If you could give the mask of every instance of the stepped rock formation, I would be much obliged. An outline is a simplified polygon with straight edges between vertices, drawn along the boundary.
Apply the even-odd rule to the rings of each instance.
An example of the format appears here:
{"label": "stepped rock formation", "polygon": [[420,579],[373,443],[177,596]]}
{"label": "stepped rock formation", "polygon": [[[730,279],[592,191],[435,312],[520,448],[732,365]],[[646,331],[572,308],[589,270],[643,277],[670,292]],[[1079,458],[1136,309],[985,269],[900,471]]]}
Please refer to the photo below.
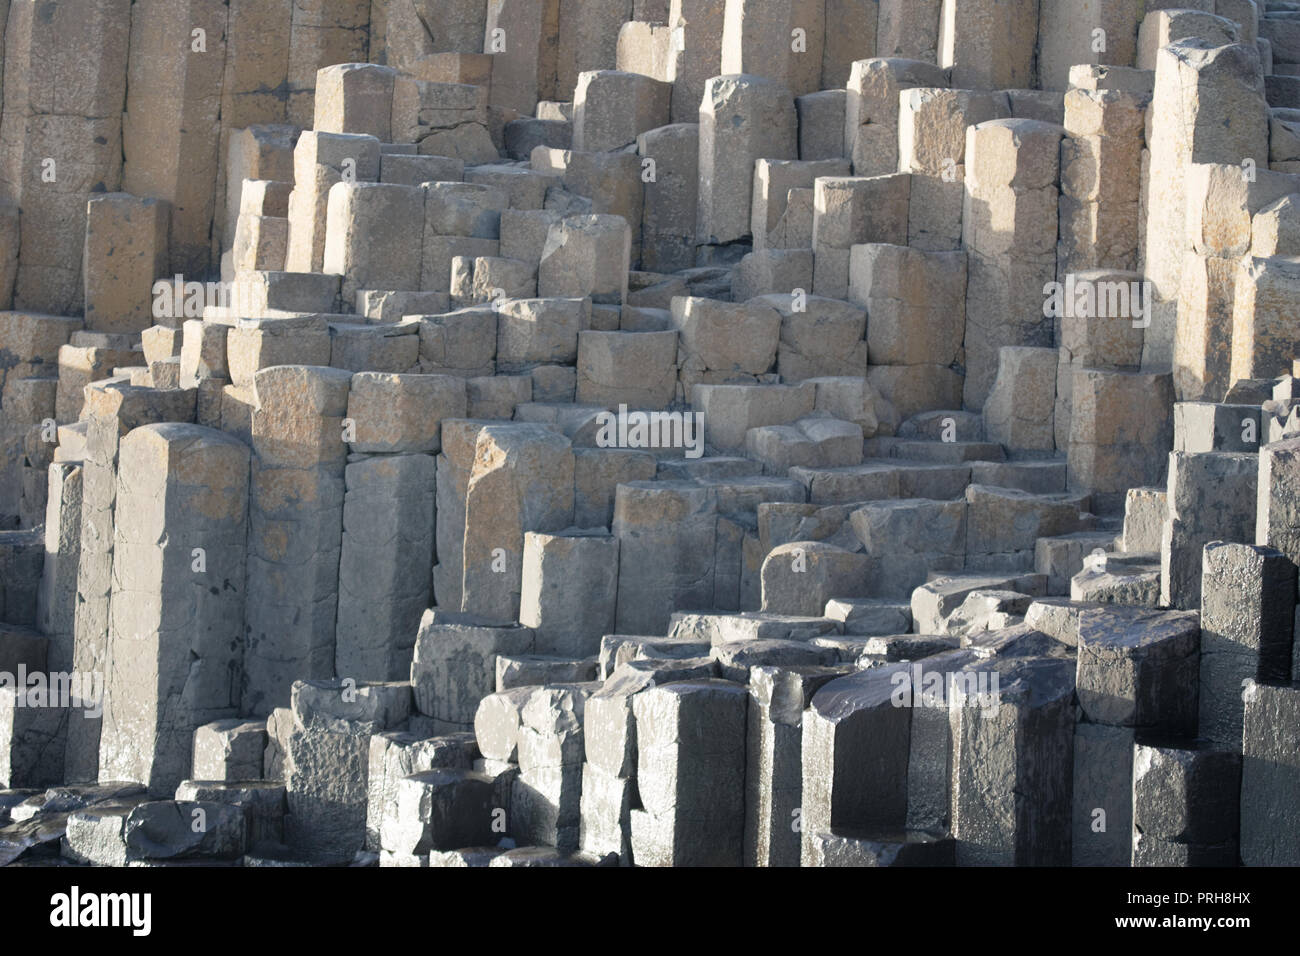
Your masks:
{"label": "stepped rock formation", "polygon": [[99,865],[651,866],[1300,865],[1300,641],[1295,640],[1300,517],[1300,2],[1197,0],[1193,9],[1123,0],[2,0],[0,39],[0,862]]}

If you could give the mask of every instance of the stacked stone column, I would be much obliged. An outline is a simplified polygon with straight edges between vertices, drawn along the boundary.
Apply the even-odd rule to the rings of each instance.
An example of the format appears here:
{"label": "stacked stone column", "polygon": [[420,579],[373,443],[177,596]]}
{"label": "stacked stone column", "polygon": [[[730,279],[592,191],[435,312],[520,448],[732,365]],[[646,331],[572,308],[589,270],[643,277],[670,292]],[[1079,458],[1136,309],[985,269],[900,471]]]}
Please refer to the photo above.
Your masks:
{"label": "stacked stone column", "polygon": [[[1180,327],[1178,303],[1187,249],[1189,179],[1192,163],[1219,163],[1240,168],[1245,178],[1252,169],[1267,169],[1268,124],[1257,48],[1239,44],[1216,46],[1199,39],[1186,39],[1161,48],[1157,56],[1148,145],[1150,155],[1143,240],[1144,274],[1153,285],[1156,299],[1150,328],[1146,332],[1144,366],[1169,366],[1175,358],[1175,329]],[[1206,343],[1207,354],[1214,354],[1212,343]]]}
{"label": "stacked stone column", "polygon": [[351,447],[360,458],[347,464],[339,574],[339,601],[336,628],[335,672],[340,676],[364,680],[399,680],[408,677],[414,639],[424,610],[432,604],[432,566],[434,558],[436,453],[440,443],[441,420],[465,414],[464,380],[441,376],[357,374],[352,379],[347,416],[355,430]]}
{"label": "stacked stone column", "polygon": [[93,192],[115,192],[123,186],[123,108],[126,96],[129,35],[132,27],[131,4],[125,0],[88,0],[84,4],[46,6],[24,0],[9,5],[4,35],[10,83],[4,89],[5,106],[0,138],[4,158],[0,163],[0,190],[24,212],[14,292],[15,307],[44,313],[77,314],[83,309],[82,250],[85,239],[86,201]]}
{"label": "stacked stone column", "polygon": [[1014,119],[987,122],[967,129],[965,195],[961,241],[968,254],[965,405],[975,408],[981,407],[996,377],[998,349],[1008,345],[1049,347],[1054,345],[1052,322],[1044,317],[1044,289],[1056,276],[1057,213],[1061,127],[1032,120]]}
{"label": "stacked stone column", "polygon": [[115,516],[112,601],[106,657],[105,705],[98,771],[102,780],[138,780],[157,796],[170,795],[190,773],[192,736],[199,725],[236,713],[240,692],[249,449],[237,439],[197,425],[167,423],[143,426],[127,435],[120,446]]}
{"label": "stacked stone column", "polygon": [[[112,380],[87,388],[86,431],[86,454],[83,470],[82,509],[74,627],[73,669],[77,672],[107,674],[112,599],[119,455],[121,437],[136,427],[152,423],[194,421],[196,394],[191,390],[158,391],[135,387]],[[67,780],[75,782],[94,781],[99,774],[101,717],[87,715],[70,720],[65,764]]]}
{"label": "stacked stone column", "polygon": [[343,432],[352,375],[344,370],[308,366],[274,366],[255,374],[256,405],[252,411],[251,436],[253,455],[249,502],[245,660],[241,712],[262,716],[287,703],[293,680],[333,678],[335,663],[335,634],[347,451]]}

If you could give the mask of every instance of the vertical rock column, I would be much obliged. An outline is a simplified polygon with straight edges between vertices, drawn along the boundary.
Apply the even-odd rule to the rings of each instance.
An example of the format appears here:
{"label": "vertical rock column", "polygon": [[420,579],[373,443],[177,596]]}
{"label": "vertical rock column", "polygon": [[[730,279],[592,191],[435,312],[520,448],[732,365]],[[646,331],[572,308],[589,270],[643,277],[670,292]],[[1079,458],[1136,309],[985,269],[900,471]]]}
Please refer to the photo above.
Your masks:
{"label": "vertical rock column", "polygon": [[522,116],[534,115],[539,100],[553,100],[557,98],[556,76],[558,52],[559,0],[488,0],[486,14],[483,51],[492,55],[492,79],[489,105],[498,109],[515,111]]}
{"label": "vertical rock column", "polygon": [[1300,743],[1294,733],[1279,732],[1279,728],[1295,727],[1300,718],[1300,688],[1295,685],[1272,685],[1253,682],[1245,686],[1244,751],[1242,762],[1240,856],[1246,866],[1300,866],[1300,820],[1296,816],[1300,804]]}
{"label": "vertical rock column", "polygon": [[646,269],[654,271],[674,271],[693,267],[699,181],[699,125],[694,122],[672,124],[642,133],[637,139],[637,151],[642,160],[653,159],[655,172],[653,180],[644,184],[644,202],[640,236],[641,264]]}
{"label": "vertical rock column", "polygon": [[120,447],[113,558],[113,586],[100,765],[100,780],[136,780],[146,785],[154,796],[169,796],[190,773],[192,740],[198,726],[237,712],[241,661],[249,450],[239,439],[192,424],[164,423],[144,426],[125,436]]}
{"label": "vertical rock column", "polygon": [[[1107,87],[1108,73],[1080,68],[1071,75],[1071,88],[1065,95],[1065,138],[1062,145],[1060,216],[1061,246],[1058,265],[1061,282],[1068,273],[1097,268],[1130,271],[1137,270],[1140,232],[1140,188],[1145,110],[1150,101],[1150,91],[1135,83],[1136,89]],[[1131,76],[1130,71],[1115,71],[1123,77]],[[1144,75],[1132,74],[1135,81]]]}
{"label": "vertical rock column", "polygon": [[643,634],[666,633],[672,611],[710,606],[714,591],[714,563],[717,517],[714,493],[706,487],[686,481],[635,481],[617,486],[612,532],[620,540],[620,574],[616,616],[618,633]]}
{"label": "vertical rock column", "polygon": [[170,248],[171,271],[199,279],[211,266],[210,230],[213,219],[219,157],[221,92],[225,66],[228,6],[218,0],[143,0],[132,7],[129,73],[123,131],[124,156],[123,189],[133,195],[168,200],[171,204]]}
{"label": "vertical rock column", "polygon": [[294,0],[289,36],[286,84],[288,91],[288,123],[305,128],[310,127],[314,114],[314,94],[318,70],[331,64],[366,62],[371,3],[367,0]]}
{"label": "vertical rock column", "polygon": [[379,141],[368,135],[306,131],[300,137],[294,149],[294,186],[289,198],[288,211],[289,227],[284,269],[291,272],[320,272],[323,267],[326,241],[330,189],[350,176],[355,182],[375,182],[379,176]]}
{"label": "vertical rock column", "polygon": [[347,415],[355,431],[351,447],[358,459],[347,464],[335,658],[337,675],[368,680],[395,680],[408,678],[414,641],[424,610],[430,605],[435,525],[435,457],[443,419],[465,413],[464,381],[447,376],[395,375],[371,372],[353,375]]}
{"label": "vertical rock column", "polygon": [[530,424],[489,425],[479,433],[466,494],[463,577],[461,611],[504,624],[519,620],[525,531],[560,531],[572,523],[574,459],[569,439],[543,426]]}
{"label": "vertical rock column", "polygon": [[1247,172],[1237,163],[1192,163],[1185,176],[1187,237],[1178,292],[1177,321],[1173,351],[1175,380],[1180,400],[1219,401],[1240,378],[1267,378],[1290,372],[1297,326],[1291,310],[1280,304],[1296,295],[1299,271],[1289,259],[1255,258],[1273,253],[1254,249],[1255,219],[1270,205],[1296,191],[1300,181],[1295,175],[1260,169]]}
{"label": "vertical rock column", "polygon": [[92,198],[87,205],[83,268],[86,325],[88,330],[112,333],[136,333],[153,324],[152,307],[152,290],[155,280],[164,275],[167,267],[169,208],[165,202],[118,193]]}
{"label": "vertical rock column", "polygon": [[939,28],[942,0],[880,0],[877,25],[876,49],[879,56],[906,58],[937,64]]}
{"label": "vertical rock column", "polygon": [[965,691],[949,692],[948,702],[952,739],[952,811],[957,865],[1064,865],[1070,858],[1071,789],[1075,716],[1073,662],[1067,658],[1036,658],[978,661],[953,679],[968,678]]}
{"label": "vertical rock column", "polygon": [[1076,0],[1039,0],[1038,49],[1037,70],[1041,88],[1045,90],[1066,90],[1069,86],[1072,67],[1078,64],[1108,64],[1124,67],[1131,66],[1136,61],[1138,29],[1144,13],[1144,0],[1109,0],[1105,2],[1081,3]]}
{"label": "vertical rock column", "polygon": [[364,289],[389,289],[412,290],[419,289],[423,256],[424,210],[424,192],[418,187],[394,184],[340,182],[331,187],[327,204],[327,224],[322,266],[324,273],[342,275],[341,292],[343,302],[350,305],[356,301],[357,291]]}
{"label": "vertical rock column", "polygon": [[672,681],[712,677],[715,665],[709,658],[696,658],[691,660],[627,663],[607,672],[605,682],[585,701],[583,736],[586,760],[583,769],[580,821],[581,849],[599,856],[617,852],[622,865],[633,865],[631,841],[631,808],[636,789],[635,777],[638,763],[634,699],[648,689]]}
{"label": "vertical rock column", "polygon": [[572,852],[579,847],[581,830],[580,805],[583,785],[584,729],[584,709],[587,698],[598,685],[591,683],[541,687],[534,689],[521,709],[518,742],[519,776],[513,781],[509,815],[510,833],[523,845],[553,846],[563,852]]}
{"label": "vertical rock column", "polygon": [[822,685],[846,673],[844,667],[755,667],[751,670],[746,735],[746,816],[744,838],[744,863],[749,866],[792,867],[800,864],[801,843],[797,820],[801,813],[802,777],[802,718],[814,694]]}
{"label": "vertical rock column", "polygon": [[940,65],[951,70],[953,86],[976,89],[1023,89],[1036,87],[1035,62],[1040,0],[943,0],[937,45]]}
{"label": "vertical rock column", "polygon": [[1234,382],[1242,378],[1271,378],[1288,372],[1294,354],[1296,338],[1300,331],[1292,305],[1300,291],[1300,262],[1291,256],[1253,257],[1243,259],[1237,271],[1232,294],[1232,354],[1230,380]]}
{"label": "vertical rock column", "polygon": [[1061,127],[1032,120],[993,120],[967,129],[962,245],[968,250],[968,267],[965,404],[970,408],[981,408],[997,375],[998,349],[1007,345],[1049,347],[1055,345],[1052,322],[1044,317],[1043,288],[1056,277],[1057,210]]}
{"label": "vertical rock column", "polygon": [[[722,41],[721,74],[751,74],[766,77],[784,85],[795,97],[820,90],[825,33],[826,0],[726,0]],[[874,48],[861,54],[867,56],[874,53]]]}
{"label": "vertical rock column", "polygon": [[525,532],[522,570],[521,623],[536,631],[536,653],[576,659],[598,655],[603,635],[614,633],[618,570],[619,540],[599,528],[567,530],[557,534]]}
{"label": "vertical rock column", "polygon": [[721,73],[721,50],[726,4],[715,0],[670,0],[668,23],[672,31],[669,46],[670,67],[668,79],[674,83],[671,111],[673,123],[695,123],[707,82]]}
{"label": "vertical rock column", "polygon": [[1258,500],[1256,511],[1255,543],[1278,549],[1293,562],[1300,563],[1300,439],[1290,439],[1265,445],[1259,452]]}
{"label": "vertical rock column", "polygon": [[19,312],[0,312],[0,403],[0,527],[15,528],[21,517],[24,476],[24,448],[29,432],[46,417],[54,417],[57,412],[57,384],[60,352],[82,327],[81,319]]}
{"label": "vertical rock column", "polygon": [[854,173],[859,176],[875,176],[891,174],[899,170],[899,141],[900,91],[917,87],[940,88],[949,86],[947,73],[932,63],[908,59],[870,58],[853,63],[846,90],[844,145],[846,156],[852,160]]}
{"label": "vertical rock column", "polygon": [[349,862],[366,841],[371,737],[404,726],[411,717],[412,690],[408,683],[354,683],[346,680],[294,681],[284,741],[284,778],[289,812],[285,822],[286,841],[299,852],[322,861]]}
{"label": "vertical rock column", "polygon": [[[287,198],[293,186],[295,145],[300,133],[296,128],[278,124],[259,125],[229,132],[222,150],[223,167],[220,177],[217,209],[213,232],[214,255],[218,252],[224,280],[231,280],[240,257],[233,255],[240,232],[265,233],[275,230],[278,259],[270,256],[276,270],[284,268],[284,253],[287,240]],[[260,222],[254,216],[276,219],[274,223]],[[261,185],[247,186],[247,199],[245,181],[255,181]],[[243,268],[269,268],[251,263]],[[261,243],[270,243],[270,239],[263,234]],[[241,217],[248,217],[250,221],[240,224]]]}
{"label": "vertical rock column", "polygon": [[878,55],[878,29],[881,5],[880,0],[824,0],[824,41],[819,85],[816,90],[831,91],[843,89],[850,75],[853,63],[864,58]]}
{"label": "vertical rock column", "polygon": [[258,124],[284,124],[287,119],[286,99],[283,94],[287,78],[288,57],[294,0],[230,0],[226,36],[225,68],[221,86],[222,156],[229,138],[237,132]]}
{"label": "vertical rock column", "polygon": [[643,809],[631,811],[631,842],[635,859],[640,866],[741,866],[744,819],[745,731],[748,696],[744,686],[726,681],[705,680],[675,683],[647,690],[632,699],[638,734],[637,782]]}
{"label": "vertical rock column", "polygon": [[447,52],[477,54],[483,50],[484,29],[487,4],[482,0],[439,0],[414,3],[408,1],[399,3],[372,3],[370,15],[370,62],[387,64],[403,70],[411,70],[427,55]]}
{"label": "vertical rock column", "polygon": [[1005,94],[926,88],[914,88],[901,92],[898,133],[898,170],[912,173],[909,213],[908,244],[924,251],[946,251],[960,248],[965,164],[966,130],[968,126],[1010,116],[1010,106]]}
{"label": "vertical rock column", "polygon": [[0,193],[23,209],[23,216],[14,302],[16,308],[56,314],[81,313],[83,298],[81,270],[87,200],[93,192],[116,192],[122,185],[123,105],[127,87],[128,39],[132,21],[130,0],[89,0],[71,5],[20,0],[4,5],[9,15],[4,33],[7,83],[0,132]]}
{"label": "vertical rock column", "polygon": [[838,829],[883,832],[902,831],[907,816],[908,794],[907,768],[913,709],[902,705],[894,690],[910,679],[906,664],[862,671],[828,682],[815,693],[802,720],[802,779],[801,810],[802,850],[804,861],[811,864],[811,848],[817,835]]}
{"label": "vertical rock column", "polygon": [[[1121,507],[1128,489],[1163,484],[1173,440],[1173,387],[1171,374],[1107,371],[1090,368],[1073,368],[1070,390],[1071,402],[1067,465],[1067,478],[1070,491],[1089,491],[1093,507],[1112,512]],[[1141,415],[1130,414],[1135,407],[1143,410]]]}
{"label": "vertical rock column", "polygon": [[618,34],[623,23],[633,19],[632,0],[561,0],[556,33],[558,40],[556,67],[556,99],[573,102],[580,74],[586,71],[613,69],[616,65]]}
{"label": "vertical rock column", "polygon": [[[87,386],[84,415],[87,425],[86,452],[82,480],[82,509],[74,627],[73,670],[82,673],[106,674],[112,588],[115,516],[119,446],[123,435],[141,425],[164,422],[193,422],[197,398],[194,390],[162,391],[129,386],[116,379]],[[69,723],[65,769],[67,782],[86,782],[98,779],[101,719],[75,710]]]}
{"label": "vertical rock column", "polygon": [[1199,736],[1227,749],[1237,750],[1242,746],[1243,688],[1247,679],[1286,684],[1290,679],[1296,596],[1297,567],[1287,556],[1270,547],[1215,541],[1204,546],[1201,600],[1202,627],[1200,665]]}
{"label": "vertical rock column", "polygon": [[217,266],[232,247],[243,179],[291,179],[288,175],[269,175],[265,169],[258,173],[256,160],[244,147],[255,144],[291,157],[293,139],[298,136],[298,128],[288,126],[287,68],[294,0],[230,0],[226,31],[225,66],[220,88],[220,131],[213,225],[211,232],[212,265]]}
{"label": "vertical rock column", "polygon": [[488,421],[448,420],[442,429],[441,451],[437,457],[435,551],[436,563],[433,569],[434,596],[438,608],[457,612],[461,606],[465,517],[465,502],[478,434],[487,425]]}
{"label": "vertical rock column", "polygon": [[1161,554],[1162,606],[1195,611],[1201,604],[1202,549],[1212,540],[1244,541],[1250,539],[1255,523],[1258,471],[1257,455],[1241,453],[1191,453],[1174,451],[1170,455],[1167,498],[1168,510],[1162,531]]}
{"label": "vertical rock column", "polygon": [[45,525],[45,555],[37,602],[37,627],[48,638],[47,666],[50,671],[71,671],[73,662],[77,575],[80,546],[84,467],[82,462],[53,462],[48,469],[48,492]]}
{"label": "vertical rock column", "polygon": [[1079,619],[1076,682],[1080,713],[1074,736],[1073,839],[1071,855],[1073,865],[1127,865],[1133,854],[1134,744],[1139,734],[1162,738],[1190,738],[1195,736],[1197,671],[1200,631],[1196,614],[1124,607],[1083,611]]}
{"label": "vertical rock column", "polygon": [[399,454],[370,457],[347,465],[336,630],[335,669],[339,676],[380,680],[406,679],[419,620],[429,603],[433,549],[435,462],[430,455]]}
{"label": "vertical rock column", "polygon": [[241,711],[259,717],[287,703],[293,680],[327,678],[334,676],[337,593],[343,519],[344,475],[347,451],[342,430],[352,375],[342,370],[310,366],[274,366],[255,373],[256,404],[252,414],[253,461],[250,486],[244,678]]}
{"label": "vertical rock column", "polygon": [[[1100,301],[1111,295],[1117,295],[1120,303],[1127,299],[1129,307],[1115,310],[1123,314],[1098,316],[1095,309],[1056,310],[1065,313],[1053,316],[1056,327],[1057,357],[1054,425],[1056,449],[1066,452],[1070,442],[1073,408],[1072,397],[1075,373],[1081,370],[1098,370],[1137,372],[1141,366],[1144,336],[1143,321],[1129,316],[1141,314],[1148,301],[1140,274],[1133,272],[1115,272],[1099,268],[1067,273],[1068,261],[1057,258],[1063,290],[1072,281],[1076,292],[1091,293]],[[1067,228],[1063,216],[1062,229]]]}
{"label": "vertical rock column", "polygon": [[750,236],[750,216],[755,159],[797,159],[797,117],[792,96],[784,86],[767,78],[745,75],[729,75],[710,78],[699,111],[699,190],[696,239],[702,245],[724,245]]}
{"label": "vertical rock column", "polygon": [[1131,866],[1237,866],[1238,862],[1239,803],[1242,759],[1237,746],[1222,748],[1198,739],[1179,746],[1139,743],[1133,748],[1132,767],[1133,842]]}
{"label": "vertical rock column", "polygon": [[1187,179],[1191,163],[1220,163],[1241,167],[1244,177],[1248,161],[1263,171],[1268,166],[1268,115],[1257,47],[1237,44],[1216,47],[1195,37],[1162,47],[1157,54],[1148,146],[1150,153],[1143,246],[1145,276],[1153,285],[1156,300],[1145,342],[1144,366],[1168,366],[1172,362],[1184,257],[1188,248]]}

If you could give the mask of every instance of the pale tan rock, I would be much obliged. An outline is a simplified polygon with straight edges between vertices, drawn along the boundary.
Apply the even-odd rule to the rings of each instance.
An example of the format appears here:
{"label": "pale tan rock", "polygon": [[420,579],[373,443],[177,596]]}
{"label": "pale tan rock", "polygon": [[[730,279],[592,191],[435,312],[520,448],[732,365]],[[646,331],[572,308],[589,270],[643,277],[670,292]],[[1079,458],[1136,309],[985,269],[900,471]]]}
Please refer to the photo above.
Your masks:
{"label": "pale tan rock", "polygon": [[540,296],[589,297],[593,303],[621,304],[626,301],[632,238],[628,224],[622,217],[609,215],[569,216],[550,228],[538,269],[538,291]]}
{"label": "pale tan rock", "polygon": [[1005,347],[1000,350],[998,376],[983,409],[984,426],[987,440],[999,442],[1011,450],[1052,452],[1055,448],[1054,414],[1058,356],[1055,349]]}
{"label": "pale tan rock", "polygon": [[394,84],[398,75],[397,70],[372,63],[343,63],[322,68],[316,75],[313,130],[319,132],[348,133],[375,136],[381,143],[394,140],[391,122]]}
{"label": "pale tan rock", "polygon": [[[1117,64],[1133,63],[1136,53],[1137,29],[1144,12],[1144,4],[1136,0],[1103,3],[1092,0],[1039,0],[1039,45],[1037,66],[1041,87],[1046,90],[1067,90],[1070,85],[1070,71],[1075,65],[1104,63]],[[1106,46],[1104,52],[1096,50],[1098,29],[1103,30]]]}
{"label": "pale tan rock", "polygon": [[750,303],[727,303],[695,297],[675,297],[672,302],[672,321],[679,335],[679,360],[681,381],[687,388],[709,376],[754,376],[767,372],[775,364],[782,320],[781,313],[760,299]]}
{"label": "pale tan rock", "polygon": [[1258,257],[1289,256],[1300,255],[1300,194],[1292,193],[1266,206],[1254,215],[1252,226],[1251,254]]}
{"label": "pale tan rock", "polygon": [[440,450],[441,422],[446,419],[464,418],[467,407],[464,380],[450,376],[361,372],[352,377],[348,400],[347,417],[354,425],[350,445],[353,452],[376,453],[434,453]]}
{"label": "pale tan rock", "polygon": [[899,170],[898,157],[899,92],[916,87],[939,88],[948,86],[947,73],[932,62],[906,59],[865,59],[854,63],[848,83],[845,119],[845,149],[853,164],[854,173],[859,176],[887,175]]}
{"label": "pale tan rock", "polygon": [[423,257],[423,236],[426,224],[425,191],[418,187],[389,184],[340,182],[331,187],[328,201],[326,236],[322,264],[322,272],[342,276],[341,295],[344,301],[354,301],[358,290],[371,288],[416,289],[420,286]]}
{"label": "pale tan rock", "polygon": [[938,64],[951,70],[953,87],[996,90],[1034,87],[1034,60],[1038,27],[1038,0],[945,0],[938,37]]}
{"label": "pale tan rock", "polygon": [[170,210],[165,202],[118,193],[91,199],[87,205],[85,245],[82,270],[85,283],[85,315],[88,328],[106,332],[139,332],[152,321],[152,289],[155,280],[165,274],[167,267],[167,233]]}
{"label": "pale tan rock", "polygon": [[725,74],[748,74],[766,77],[784,85],[795,97],[820,90],[825,34],[825,3],[812,0],[726,0],[722,39],[720,73]]}
{"label": "pale tan rock", "polygon": [[256,373],[261,369],[297,362],[309,362],[314,365],[328,365],[330,353],[329,331],[326,322],[317,316],[303,319],[276,319],[242,322],[230,329],[227,338],[227,353],[229,372],[233,384],[242,387],[252,387]]}
{"label": "pale tan rock", "polygon": [[1296,295],[1300,293],[1300,259],[1287,257],[1261,258],[1251,256],[1243,259],[1237,272],[1233,305],[1231,380],[1271,378],[1288,372],[1295,348],[1297,321],[1294,305]]}
{"label": "pale tan rock", "polygon": [[580,73],[574,96],[573,149],[578,150],[616,150],[636,142],[640,134],[668,124],[672,89],[670,84],[641,74],[614,70],[600,70]]}
{"label": "pale tan rock", "polygon": [[727,75],[710,79],[699,113],[700,133],[699,201],[696,241],[707,243],[725,243],[750,235],[750,210],[755,159],[792,159],[797,157],[797,120],[793,99],[788,89],[773,80],[749,75]]}
{"label": "pale tan rock", "polygon": [[1053,342],[1053,324],[1044,314],[1044,293],[1056,276],[1057,208],[1061,127],[1030,119],[991,120],[967,130],[963,243],[968,252],[968,273],[965,404],[969,408],[981,407],[996,375],[998,349],[1004,346],[1050,346]]}
{"label": "pale tan rock", "polygon": [[466,495],[463,579],[461,611],[493,620],[518,621],[525,531],[555,532],[570,526],[573,515],[573,453],[569,440],[543,426],[528,424],[489,425],[479,433]]}
{"label": "pale tan rock", "polygon": [[637,139],[637,152],[643,163],[648,159],[654,161],[654,177],[644,184],[644,204],[641,225],[641,261],[644,268],[655,271],[672,271],[693,266],[699,182],[699,124],[692,122],[667,125],[641,134]]}
{"label": "pale tan rock", "polygon": [[1158,51],[1171,43],[1188,38],[1201,38],[1215,47],[1240,42],[1240,32],[1232,21],[1208,12],[1191,9],[1157,9],[1149,11],[1143,19],[1139,30],[1136,63],[1137,69],[1152,70],[1156,69]]}
{"label": "pale tan rock", "polygon": [[290,196],[288,209],[289,233],[285,262],[285,270],[304,272],[319,271],[323,265],[328,213],[329,192],[334,184],[350,180],[358,182],[375,182],[379,174],[379,141],[373,137],[348,134],[321,133],[306,131],[299,139],[294,150],[294,188]]}
{"label": "pale tan rock", "polygon": [[[1259,55],[1256,47],[1237,44],[1218,46],[1193,38],[1163,46],[1158,54],[1149,133],[1150,170],[1143,238],[1146,277],[1154,284],[1157,305],[1176,301],[1181,283],[1181,272],[1187,240],[1188,180],[1191,163],[1254,163],[1259,170],[1267,166],[1268,117],[1259,70]],[[1146,330],[1146,363],[1166,364],[1172,357],[1176,325],[1175,310],[1156,310],[1151,329]]]}
{"label": "pale tan rock", "polygon": [[868,310],[867,341],[871,363],[879,365],[933,364],[946,366],[958,360],[965,335],[965,314],[966,256],[964,252],[923,252],[906,246],[875,243],[854,246],[851,253],[849,299]]}
{"label": "pale tan rock", "polygon": [[581,331],[578,338],[576,399],[579,403],[615,407],[621,404],[633,409],[654,409],[667,407],[675,399],[677,379],[677,332],[617,332]]}
{"label": "pale tan rock", "polygon": [[673,32],[670,43],[678,52],[671,62],[668,79],[674,82],[672,117],[674,123],[695,122],[709,80],[721,74],[721,50],[725,16],[725,4],[709,0],[671,0],[667,22]]}

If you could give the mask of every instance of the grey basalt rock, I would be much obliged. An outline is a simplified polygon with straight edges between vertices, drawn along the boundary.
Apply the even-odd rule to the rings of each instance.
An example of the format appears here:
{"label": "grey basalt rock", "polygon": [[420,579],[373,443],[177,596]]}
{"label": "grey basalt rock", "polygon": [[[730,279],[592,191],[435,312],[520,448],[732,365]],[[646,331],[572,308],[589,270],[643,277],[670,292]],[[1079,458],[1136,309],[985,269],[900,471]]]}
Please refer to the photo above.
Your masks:
{"label": "grey basalt rock", "polygon": [[243,811],[238,807],[207,801],[159,801],[140,804],[126,817],[122,835],[127,859],[168,860],[196,857],[219,859],[233,859],[243,854],[245,841],[245,823]]}
{"label": "grey basalt rock", "polygon": [[1300,709],[1300,687],[1295,684],[1269,685],[1252,681],[1245,686],[1241,799],[1241,860],[1246,865],[1296,865],[1300,860],[1300,842],[1298,838],[1296,793],[1300,790],[1300,753],[1295,736],[1279,732],[1279,727],[1294,726]]}
{"label": "grey basalt rock", "polygon": [[1078,635],[1078,698],[1085,718],[1093,722],[1175,735],[1192,733],[1196,725],[1199,654],[1201,631],[1196,613],[1118,607],[1081,612]]}
{"label": "grey basalt rock", "polygon": [[[977,692],[950,694],[948,704],[952,730],[952,823],[958,865],[1064,865],[1069,861],[1074,722],[1074,663],[1067,658],[1028,658],[980,661],[958,673]],[[978,685],[981,672],[987,681],[984,689]]]}
{"label": "grey basalt rock", "polygon": [[802,839],[794,822],[801,815],[802,773],[802,718],[808,703],[821,686],[850,672],[850,665],[759,666],[749,671],[750,697],[746,728],[746,780],[744,861],[749,866],[799,866]]}
{"label": "grey basalt rock", "polygon": [[952,866],[955,862],[955,841],[950,837],[938,836],[921,831],[911,831],[906,833],[859,836],[851,833],[821,832],[812,835],[808,840],[809,848],[806,865],[824,867],[891,867],[914,866]]}
{"label": "grey basalt rock", "polygon": [[744,820],[745,724],[748,695],[742,685],[716,680],[696,680],[651,688],[633,700],[633,709],[638,725],[637,782],[642,808],[631,812],[632,849],[639,866],[740,865]]}
{"label": "grey basalt rock", "polygon": [[910,689],[911,672],[908,664],[894,664],[862,671],[827,683],[817,691],[803,720],[803,787],[801,824],[805,837],[803,855],[809,854],[808,835],[839,827],[901,829],[907,816],[907,770],[912,712],[898,692],[904,686]]}

